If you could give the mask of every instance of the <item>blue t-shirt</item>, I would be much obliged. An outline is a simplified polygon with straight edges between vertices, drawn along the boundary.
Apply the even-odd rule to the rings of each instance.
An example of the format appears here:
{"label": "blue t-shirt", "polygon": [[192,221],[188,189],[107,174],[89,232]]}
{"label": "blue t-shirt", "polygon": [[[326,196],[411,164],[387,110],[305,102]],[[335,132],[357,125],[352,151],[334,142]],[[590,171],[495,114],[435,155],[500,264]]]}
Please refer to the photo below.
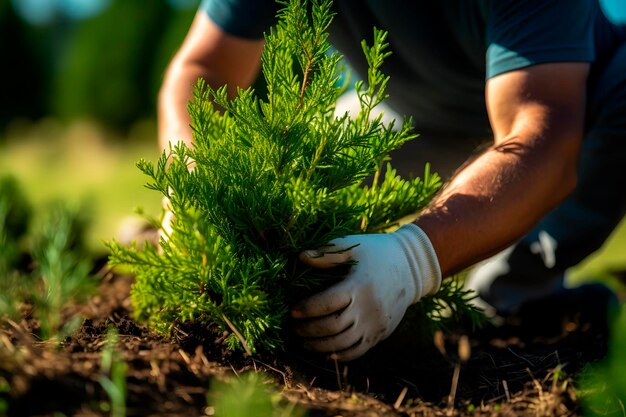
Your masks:
{"label": "blue t-shirt", "polygon": [[[626,27],[614,25],[607,20],[596,0],[434,0],[429,1],[387,0],[335,0],[334,7],[337,14],[330,29],[332,42],[346,57],[358,74],[365,74],[367,66],[359,44],[362,39],[371,40],[373,26],[386,30],[393,54],[385,63],[382,70],[391,77],[388,88],[389,104],[400,113],[413,115],[417,131],[438,133],[483,136],[490,133],[485,103],[485,80],[505,72],[536,64],[554,62],[592,62],[592,75],[598,72],[614,50],[626,41]],[[248,38],[259,38],[275,21],[277,6],[273,0],[204,0],[201,7],[216,24],[232,35]]]}

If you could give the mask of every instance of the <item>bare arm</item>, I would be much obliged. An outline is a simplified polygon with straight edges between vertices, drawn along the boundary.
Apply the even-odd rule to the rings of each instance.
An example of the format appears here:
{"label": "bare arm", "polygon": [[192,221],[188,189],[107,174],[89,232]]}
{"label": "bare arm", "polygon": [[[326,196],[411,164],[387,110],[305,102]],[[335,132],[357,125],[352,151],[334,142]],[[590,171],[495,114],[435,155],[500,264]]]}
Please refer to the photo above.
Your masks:
{"label": "bare arm", "polygon": [[439,259],[443,276],[447,276],[473,264],[504,248],[522,236],[545,214],[567,196],[576,185],[576,164],[584,127],[586,83],[589,65],[585,63],[557,63],[538,65],[499,75],[488,81],[486,92],[487,105],[494,134],[494,145],[455,176],[442,192],[416,222],[429,236]]}
{"label": "bare arm", "polygon": [[215,89],[227,83],[229,94],[234,95],[237,87],[245,88],[253,83],[259,71],[261,53],[265,40],[254,40],[239,38],[226,33],[203,12],[199,11],[181,47],[169,65],[159,94],[158,107],[158,120],[159,142],[161,149],[167,149],[170,142],[183,141],[189,145],[192,140],[189,117],[187,113],[187,103],[191,99],[194,85],[198,78],[202,77]]}

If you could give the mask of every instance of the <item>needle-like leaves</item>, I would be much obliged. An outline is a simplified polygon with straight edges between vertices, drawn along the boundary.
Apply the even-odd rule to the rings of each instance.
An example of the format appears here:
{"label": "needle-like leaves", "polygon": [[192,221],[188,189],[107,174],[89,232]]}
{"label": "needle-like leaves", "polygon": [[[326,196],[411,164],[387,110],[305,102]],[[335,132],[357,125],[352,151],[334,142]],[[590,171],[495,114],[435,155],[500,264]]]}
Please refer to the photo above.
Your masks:
{"label": "needle-like leaves", "polygon": [[302,289],[314,289],[323,279],[296,262],[299,251],[318,247],[347,234],[385,231],[399,219],[424,207],[440,186],[440,178],[427,170],[422,179],[403,180],[390,168],[381,183],[365,188],[361,181],[379,172],[390,151],[414,138],[409,118],[397,129],[383,124],[381,117],[373,117],[373,109],[385,99],[388,79],[380,69],[389,52],[385,31],[374,30],[373,46],[362,45],[370,67],[366,84],[356,84],[361,107],[359,115],[335,115],[335,103],[345,89],[339,82],[341,55],[330,51],[327,31],[332,19],[331,0],[288,0],[279,14],[279,23],[267,33],[261,68],[269,89],[266,99],[259,98],[252,89],[239,89],[237,97],[229,101],[225,87],[215,89],[199,80],[188,108],[192,121],[194,147],[178,144],[162,155],[156,165],[142,160],[138,165],[150,179],[148,186],[167,197],[175,218],[170,236],[160,242],[160,251],[147,245],[127,248],[111,242],[111,263],[130,265],[137,277],[132,296],[137,316],[163,332],[182,322],[210,324],[230,333],[228,344],[254,352],[257,348],[275,349],[281,346],[281,331],[289,304]]}

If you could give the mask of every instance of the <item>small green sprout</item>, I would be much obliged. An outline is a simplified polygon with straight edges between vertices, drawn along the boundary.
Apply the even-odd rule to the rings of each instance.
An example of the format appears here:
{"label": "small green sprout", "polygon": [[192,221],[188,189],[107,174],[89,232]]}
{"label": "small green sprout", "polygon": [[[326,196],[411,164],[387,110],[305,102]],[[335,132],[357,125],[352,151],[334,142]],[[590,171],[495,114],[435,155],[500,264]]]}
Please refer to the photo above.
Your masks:
{"label": "small green sprout", "polygon": [[126,417],[126,403],[127,391],[126,382],[127,364],[120,356],[116,349],[119,341],[118,331],[111,326],[107,334],[106,344],[102,353],[101,364],[101,370],[102,374],[99,379],[99,383],[108,395],[110,402],[111,417]]}
{"label": "small green sprout", "polygon": [[80,209],[56,202],[47,210],[40,227],[33,252],[33,257],[36,267],[30,278],[31,289],[29,296],[35,316],[40,320],[40,334],[43,340],[53,339],[59,341],[77,329],[83,321],[80,317],[74,316],[65,321],[62,316],[63,309],[71,303],[81,303],[95,288],[95,279],[90,275],[92,263],[83,245],[83,235],[86,223],[80,215]]}
{"label": "small green sprout", "polygon": [[307,413],[294,404],[285,401],[280,394],[276,386],[272,384],[269,378],[261,373],[251,372],[238,377],[231,378],[226,381],[219,381],[214,383],[207,397],[210,413],[217,417],[242,417],[246,416],[265,417],[304,417]]}
{"label": "small green sprout", "polygon": [[[81,324],[82,320],[78,315],[64,316],[66,307],[74,303],[82,302],[95,288],[95,281],[91,275],[92,263],[83,242],[87,223],[81,214],[83,210],[78,207],[59,202],[52,203],[35,222],[30,222],[30,205],[20,190],[20,186],[13,178],[0,179],[0,320],[17,319],[21,316],[20,307],[31,306],[33,315],[40,321],[39,338],[58,342],[71,333]],[[30,224],[34,232],[27,233]]]}

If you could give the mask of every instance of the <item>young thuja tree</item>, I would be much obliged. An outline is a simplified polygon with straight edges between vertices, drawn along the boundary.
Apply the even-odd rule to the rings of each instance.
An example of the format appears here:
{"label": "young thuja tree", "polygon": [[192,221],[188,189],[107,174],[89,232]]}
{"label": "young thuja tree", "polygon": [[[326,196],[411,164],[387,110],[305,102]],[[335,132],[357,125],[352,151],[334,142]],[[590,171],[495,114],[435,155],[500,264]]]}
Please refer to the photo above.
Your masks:
{"label": "young thuja tree", "polygon": [[272,417],[308,417],[308,412],[294,403],[286,401],[281,394],[279,389],[272,381],[270,377],[260,372],[250,372],[224,380],[211,381],[210,390],[207,394],[207,403],[217,417],[241,416]]}
{"label": "young thuja tree", "polygon": [[87,219],[82,215],[80,207],[58,201],[50,205],[45,213],[34,237],[32,255],[35,267],[30,277],[29,300],[32,305],[34,315],[40,320],[40,337],[45,340],[53,339],[58,342],[78,329],[84,318],[76,314],[65,317],[64,309],[73,304],[84,302],[96,288],[97,281],[91,274],[93,264],[85,245],[84,235],[87,229]]}
{"label": "young thuja tree", "polygon": [[10,177],[0,179],[0,328],[8,323],[7,319],[19,320],[24,306],[29,306],[29,313],[38,319],[39,325],[37,336],[44,340],[52,340],[58,342],[71,333],[80,325],[83,319],[76,314],[68,314],[67,307],[84,301],[95,289],[96,281],[91,275],[92,262],[84,245],[84,236],[87,226],[87,219],[81,216],[81,208],[58,201],[48,206],[34,221],[30,220],[32,209],[18,182]]}
{"label": "young thuja tree", "polygon": [[[142,160],[137,165],[151,180],[147,186],[167,196],[174,219],[171,233],[160,241],[160,249],[148,245],[124,247],[114,242],[110,243],[112,265],[129,265],[137,278],[132,293],[136,316],[163,333],[184,322],[211,323],[230,333],[228,346],[253,352],[260,347],[273,350],[281,346],[281,331],[289,304],[332,280],[340,279],[337,274],[307,270],[295,260],[301,250],[323,246],[332,239],[355,233],[378,233],[397,225],[398,219],[422,209],[441,185],[440,179],[426,168],[423,178],[403,180],[389,166],[383,179],[381,172],[390,152],[416,136],[411,130],[411,120],[406,118],[398,129],[372,114],[375,107],[386,98],[387,77],[379,69],[389,53],[385,32],[374,29],[373,44],[362,48],[369,65],[367,83],[359,82],[355,85],[361,108],[357,117],[335,116],[335,103],[345,88],[338,84],[342,57],[336,52],[330,53],[327,30],[332,19],[330,0],[315,0],[311,6],[300,0],[285,1],[277,26],[267,33],[261,68],[268,87],[267,99],[260,99],[251,88],[238,90],[237,97],[229,101],[225,87],[215,90],[199,81],[188,109],[192,122],[194,144],[192,148],[178,142],[154,164]],[[466,302],[469,295],[453,282],[447,280],[437,297],[424,303],[436,322],[444,306],[473,312]],[[374,176],[371,187],[361,185],[365,178]]]}

